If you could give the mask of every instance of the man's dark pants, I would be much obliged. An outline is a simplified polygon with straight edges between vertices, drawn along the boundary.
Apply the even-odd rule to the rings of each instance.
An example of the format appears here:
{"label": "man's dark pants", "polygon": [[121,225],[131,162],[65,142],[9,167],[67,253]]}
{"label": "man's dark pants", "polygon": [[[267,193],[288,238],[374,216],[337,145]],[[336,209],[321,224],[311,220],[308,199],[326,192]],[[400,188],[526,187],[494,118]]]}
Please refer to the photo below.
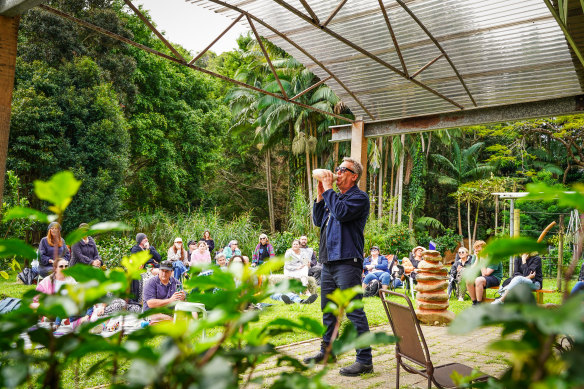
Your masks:
{"label": "man's dark pants", "polygon": [[[333,264],[323,264],[321,276],[321,309],[324,311],[329,299],[325,296],[340,288],[342,290],[361,285],[361,268],[345,263]],[[367,318],[363,309],[357,309],[346,315],[353,324],[359,335],[369,332],[369,328]],[[336,317],[330,313],[323,313],[323,323],[327,328],[323,338],[324,343],[329,344],[336,322]],[[372,356],[371,347],[363,349],[357,349],[357,362],[368,365],[372,364]],[[361,299],[363,295],[359,295],[355,298]],[[323,351],[325,346],[323,345]]]}

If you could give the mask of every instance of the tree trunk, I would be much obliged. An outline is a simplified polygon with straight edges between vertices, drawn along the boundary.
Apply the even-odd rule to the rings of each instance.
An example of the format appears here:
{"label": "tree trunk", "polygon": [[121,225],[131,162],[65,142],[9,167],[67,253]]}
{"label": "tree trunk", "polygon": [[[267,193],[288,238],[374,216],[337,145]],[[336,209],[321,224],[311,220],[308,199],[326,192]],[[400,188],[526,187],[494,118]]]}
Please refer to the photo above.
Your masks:
{"label": "tree trunk", "polygon": [[[382,162],[379,169],[378,178],[378,218],[381,220],[383,208],[383,169],[385,165]],[[379,138],[378,142],[379,144],[379,151],[381,156],[383,156],[383,138]],[[380,158],[381,162],[382,158]]]}
{"label": "tree trunk", "polygon": [[308,202],[309,204],[314,200],[313,197],[312,178],[311,176],[310,161],[310,155],[308,151],[308,149],[307,148],[305,152],[306,162],[307,183],[308,195]]}
{"label": "tree trunk", "polygon": [[339,151],[339,144],[338,142],[334,144],[333,159],[333,168],[335,168],[337,164],[339,157],[338,159]]}
{"label": "tree trunk", "polygon": [[476,235],[477,231],[478,219],[479,213],[480,203],[477,203],[477,207],[475,216],[475,220],[473,234],[473,241],[476,241]]}
{"label": "tree trunk", "polygon": [[403,187],[404,164],[405,154],[405,134],[401,134],[401,141],[402,147],[400,155],[399,179],[398,202],[397,219],[397,223],[401,225],[402,219],[402,209]]}
{"label": "tree trunk", "polygon": [[0,202],[1,204],[3,194],[10,128],[11,110],[12,97],[14,85],[18,30],[20,20],[19,16],[11,18],[0,15]]}
{"label": "tree trunk", "polygon": [[499,204],[499,196],[495,196],[495,234],[497,234],[498,226],[498,222]]}
{"label": "tree trunk", "polygon": [[472,243],[471,226],[471,203],[469,198],[467,201],[467,223],[468,235],[468,239],[469,247],[472,247]]}
{"label": "tree trunk", "polygon": [[[461,202],[459,197],[457,201],[458,215],[458,226],[459,234],[461,237],[461,245],[463,245],[463,236],[462,225],[461,206]],[[470,247],[469,250],[470,252]]]}
{"label": "tree trunk", "polygon": [[267,149],[265,154],[266,172],[267,189],[268,199],[268,205],[270,224],[270,228],[271,234],[275,234],[275,220],[273,198],[272,178],[271,173],[271,153],[269,149]]}
{"label": "tree trunk", "polygon": [[429,132],[428,142],[426,154],[426,159],[428,159],[429,158],[431,142],[432,138],[432,132]]}

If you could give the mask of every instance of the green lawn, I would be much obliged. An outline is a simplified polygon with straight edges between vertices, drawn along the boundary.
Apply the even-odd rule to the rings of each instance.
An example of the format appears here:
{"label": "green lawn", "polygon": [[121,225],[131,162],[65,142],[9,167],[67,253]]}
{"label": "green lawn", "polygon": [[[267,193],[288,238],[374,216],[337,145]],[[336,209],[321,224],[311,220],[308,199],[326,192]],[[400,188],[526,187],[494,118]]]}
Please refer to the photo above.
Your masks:
{"label": "green lawn", "polygon": [[[263,310],[257,323],[253,323],[252,326],[260,326],[274,319],[284,317],[293,319],[303,315],[320,320],[322,316],[320,308],[320,297],[315,303],[307,305],[303,304],[297,304],[287,305],[282,302],[277,302],[267,298],[265,302],[274,305]],[[380,299],[375,297],[365,299],[365,310],[371,327],[387,324],[388,322]],[[35,287],[15,284],[15,274],[11,274],[9,280],[0,279],[0,288],[2,296],[7,296],[20,298],[28,290]],[[294,330],[293,332],[280,335],[272,341],[275,346],[279,346],[310,339],[315,336],[307,331]],[[79,383],[82,387],[95,386],[109,382],[108,371],[101,371],[91,377],[80,377]],[[91,365],[101,359],[103,355],[97,354],[84,358],[79,362],[78,371],[82,372],[87,371]],[[460,302],[453,298],[450,302],[450,310],[457,314],[471,306],[471,301]],[[64,384],[74,386],[74,367],[69,367],[64,373]],[[544,303],[561,303],[561,293],[556,293],[544,294]],[[556,279],[544,279],[544,289],[555,289]],[[487,296],[492,297],[495,291],[490,289]],[[129,365],[123,362],[122,371]],[[161,339],[153,339],[155,343]],[[207,334],[212,336],[213,331]],[[570,284],[571,288],[575,281]],[[44,352],[40,350],[34,352]]]}

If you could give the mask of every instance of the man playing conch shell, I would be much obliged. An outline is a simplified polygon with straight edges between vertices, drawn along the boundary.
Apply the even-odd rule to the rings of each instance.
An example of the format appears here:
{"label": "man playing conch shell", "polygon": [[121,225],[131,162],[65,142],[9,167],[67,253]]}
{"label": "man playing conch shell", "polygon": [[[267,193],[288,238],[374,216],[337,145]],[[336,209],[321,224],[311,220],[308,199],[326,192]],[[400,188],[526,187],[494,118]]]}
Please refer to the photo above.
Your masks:
{"label": "man playing conch shell", "polygon": [[[329,300],[326,296],[338,288],[342,290],[360,285],[363,265],[364,237],[364,228],[368,217],[370,206],[368,195],[359,189],[357,184],[363,171],[362,165],[353,159],[345,157],[342,164],[336,168],[338,193],[332,189],[334,180],[333,173],[325,169],[319,173],[318,197],[313,207],[313,220],[315,225],[321,228],[319,259],[323,265],[321,276],[321,309],[324,310]],[[357,350],[356,362],[349,366],[340,369],[340,375],[355,376],[373,372],[371,347]],[[323,323],[327,328],[322,340],[320,351],[316,355],[304,359],[305,363],[320,362],[324,359],[336,322],[336,317],[331,313],[323,313]],[[357,309],[347,315],[360,335],[369,331],[368,321],[364,309]],[[362,295],[354,297],[360,299]]]}

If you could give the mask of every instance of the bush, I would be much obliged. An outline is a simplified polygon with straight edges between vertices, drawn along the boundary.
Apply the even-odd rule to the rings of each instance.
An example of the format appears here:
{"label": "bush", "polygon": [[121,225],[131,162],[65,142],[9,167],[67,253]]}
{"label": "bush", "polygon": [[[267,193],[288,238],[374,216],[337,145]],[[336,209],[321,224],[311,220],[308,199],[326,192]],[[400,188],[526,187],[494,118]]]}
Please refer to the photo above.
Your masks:
{"label": "bush", "polygon": [[376,245],[380,247],[381,253],[388,254],[396,254],[400,257],[407,256],[412,248],[416,245],[416,242],[412,231],[409,230],[405,224],[399,224],[391,225],[387,227],[382,226],[377,219],[370,217],[365,228],[365,250],[367,254],[371,246]]}
{"label": "bush", "polygon": [[129,237],[117,235],[109,235],[111,236],[104,237],[104,236],[96,238],[96,244],[100,255],[107,268],[118,267],[123,257],[130,255],[130,250],[136,242]]}

